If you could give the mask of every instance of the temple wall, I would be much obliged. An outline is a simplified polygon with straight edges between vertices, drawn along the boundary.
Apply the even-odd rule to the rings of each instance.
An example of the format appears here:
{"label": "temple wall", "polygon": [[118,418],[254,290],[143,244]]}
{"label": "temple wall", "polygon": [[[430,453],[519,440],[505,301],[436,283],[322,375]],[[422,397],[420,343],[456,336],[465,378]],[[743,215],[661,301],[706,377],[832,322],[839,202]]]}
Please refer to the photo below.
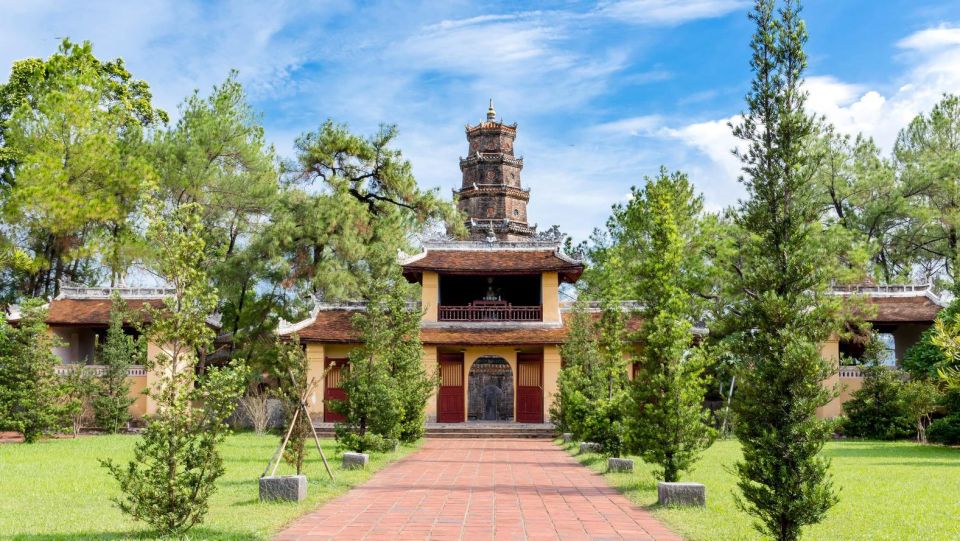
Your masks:
{"label": "temple wall", "polygon": [[438,318],[439,292],[439,278],[437,272],[424,272],[422,276],[421,297],[423,313],[422,321],[436,322]]}
{"label": "temple wall", "polygon": [[548,345],[544,347],[543,356],[544,413],[543,417],[545,422],[551,422],[549,411],[550,407],[553,403],[558,392],[558,379],[561,366],[560,346],[556,345]]}
{"label": "temple wall", "polygon": [[[830,363],[833,368],[833,374],[824,381],[823,385],[828,388],[838,388],[848,384],[846,381],[842,382],[840,377],[837,372],[839,367],[839,338],[834,335],[821,345],[821,356]],[[830,418],[838,416],[842,414],[842,404],[847,398],[842,394],[822,407],[817,409],[817,416],[820,418]]]}
{"label": "temple wall", "polygon": [[557,272],[543,272],[541,279],[541,284],[542,290],[541,295],[543,310],[543,321],[557,323],[561,322],[561,316],[559,298],[559,278]]}

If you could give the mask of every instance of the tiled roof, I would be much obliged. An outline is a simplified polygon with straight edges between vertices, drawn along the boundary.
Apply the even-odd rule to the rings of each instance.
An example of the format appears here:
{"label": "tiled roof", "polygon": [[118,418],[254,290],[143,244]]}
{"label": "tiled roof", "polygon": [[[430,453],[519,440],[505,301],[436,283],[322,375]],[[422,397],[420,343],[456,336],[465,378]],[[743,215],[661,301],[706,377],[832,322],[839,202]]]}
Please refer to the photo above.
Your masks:
{"label": "tiled roof", "polygon": [[557,326],[553,327],[528,327],[520,328],[482,327],[452,327],[426,327],[421,330],[421,341],[426,344],[489,345],[556,344],[562,343],[566,339],[567,331],[566,327]]}
{"label": "tiled roof", "polygon": [[484,273],[513,274],[536,273],[554,271],[560,273],[562,281],[571,282],[577,281],[583,270],[583,264],[562,256],[555,250],[518,250],[514,249],[494,250],[429,250],[404,262],[403,267],[404,274],[410,281],[418,281],[423,271],[431,271],[443,273]]}
{"label": "tiled roof", "polygon": [[913,322],[932,323],[943,306],[924,296],[915,296],[913,297],[867,297],[867,304],[869,308],[866,314],[866,319],[875,323],[900,323]]}
{"label": "tiled roof", "polygon": [[358,310],[346,309],[337,309],[335,310],[316,310],[311,318],[302,323],[290,326],[289,329],[280,329],[280,335],[287,336],[297,334],[300,339],[304,341],[345,343],[358,341],[358,334],[352,326],[352,319]]}
{"label": "tiled roof", "polygon": [[851,307],[861,317],[873,323],[932,323],[944,305],[940,298],[932,292],[929,285],[890,285],[859,284],[852,286],[840,286],[833,289],[834,294],[852,298]]}
{"label": "tiled roof", "polygon": [[[96,298],[98,299],[54,299],[49,304],[48,310],[47,323],[53,325],[108,325],[110,321],[110,310],[113,302],[109,299]],[[143,320],[149,319],[143,307],[149,305],[159,309],[163,303],[161,299],[128,299],[126,302],[128,311],[140,315]]]}

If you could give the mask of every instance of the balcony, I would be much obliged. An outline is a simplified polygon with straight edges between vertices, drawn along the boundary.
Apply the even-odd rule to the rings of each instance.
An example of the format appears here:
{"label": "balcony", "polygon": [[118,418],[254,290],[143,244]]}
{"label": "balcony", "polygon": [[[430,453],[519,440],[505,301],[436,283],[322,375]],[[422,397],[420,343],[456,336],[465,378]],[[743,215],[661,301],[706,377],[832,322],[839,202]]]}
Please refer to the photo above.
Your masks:
{"label": "balcony", "polygon": [[[62,364],[54,367],[55,373],[59,376],[67,376],[72,371],[80,367],[84,367],[93,372],[93,375],[98,377],[103,376],[106,371],[107,367],[103,365],[88,365],[76,363]],[[147,369],[141,365],[131,365],[127,371],[127,377],[147,376]]]}
{"label": "balcony", "polygon": [[542,306],[514,306],[510,303],[503,301],[475,301],[463,306],[442,305],[438,306],[438,321],[477,322],[524,321],[542,321]]}

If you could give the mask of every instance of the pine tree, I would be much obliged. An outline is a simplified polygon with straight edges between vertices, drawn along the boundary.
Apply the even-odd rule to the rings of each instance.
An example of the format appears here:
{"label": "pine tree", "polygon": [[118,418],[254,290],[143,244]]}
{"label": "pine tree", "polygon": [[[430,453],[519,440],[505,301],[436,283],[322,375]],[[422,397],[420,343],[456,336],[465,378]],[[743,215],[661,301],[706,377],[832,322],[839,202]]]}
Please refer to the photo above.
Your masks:
{"label": "pine tree", "polygon": [[[294,336],[290,342],[278,342],[275,349],[276,359],[272,366],[276,378],[279,383],[277,393],[283,404],[285,419],[285,428],[280,439],[286,438],[288,430],[290,435],[283,457],[286,462],[295,468],[297,476],[301,474],[307,448],[306,443],[312,432],[310,424],[312,420],[302,412],[298,413],[300,402],[310,384],[308,380],[308,360],[298,337]],[[296,416],[295,424],[290,431],[290,423],[294,422]]]}
{"label": "pine tree", "polygon": [[757,529],[781,541],[795,541],[804,526],[820,522],[837,500],[828,470],[830,462],[819,454],[831,431],[830,422],[816,418],[816,410],[828,402],[832,393],[821,385],[833,369],[820,355],[820,346],[837,326],[835,304],[823,293],[837,265],[837,256],[821,223],[808,146],[814,123],[804,110],[805,94],[802,87],[806,58],[802,49],[807,36],[796,1],[787,0],[777,13],[774,0],[757,0],[751,17],[757,28],[752,41],[754,80],[747,98],[748,110],[733,132],[747,147],[738,154],[743,164],[743,182],[749,197],[741,205],[737,222],[742,240],[737,257],[731,262],[734,286],[739,295],[728,313],[739,332],[733,351],[741,364],[740,386],[733,405],[738,418],[736,433],[743,447],[743,460],[736,465],[742,497],[738,505],[757,518]]}
{"label": "pine tree", "polygon": [[61,360],[53,353],[53,348],[59,343],[49,331],[45,321],[47,312],[41,299],[29,299],[20,306],[22,316],[15,328],[4,320],[0,320],[0,428],[20,432],[26,443],[34,443],[40,436],[57,430],[61,427],[62,413],[59,406],[60,382],[54,370]]}
{"label": "pine tree", "polygon": [[130,419],[129,407],[136,401],[130,397],[130,385],[128,379],[129,368],[134,364],[142,363],[146,353],[145,342],[139,337],[134,337],[126,334],[123,328],[125,320],[129,317],[126,304],[116,292],[111,298],[110,322],[105,340],[99,351],[99,362],[104,368],[99,380],[99,391],[92,404],[97,425],[109,433],[117,433]]}
{"label": "pine tree", "polygon": [[75,438],[88,420],[93,399],[97,394],[98,388],[96,376],[91,368],[82,364],[74,367],[62,378],[60,392],[62,413]]}
{"label": "pine tree", "polygon": [[629,204],[615,210],[614,220],[620,224],[617,245],[630,256],[622,258],[632,263],[632,287],[640,304],[639,313],[643,322],[638,334],[642,348],[637,358],[639,365],[632,386],[629,438],[644,459],[661,467],[664,481],[673,482],[694,463],[701,451],[712,443],[716,432],[708,425],[709,414],[703,405],[707,384],[704,372],[710,361],[706,348],[694,346],[693,323],[702,316],[703,308],[695,295],[703,282],[702,240],[698,230],[698,216],[702,209],[702,197],[697,197],[685,175],[679,173],[669,174],[662,168],[658,177],[649,179],[642,190],[635,189]]}
{"label": "pine tree", "polygon": [[558,390],[550,411],[551,420],[560,431],[572,433],[576,438],[583,438],[585,433],[584,423],[590,411],[590,401],[601,395],[598,390],[604,386],[597,381],[599,356],[594,323],[585,300],[578,298],[573,307],[568,320],[568,334],[566,340],[560,347],[563,364],[558,376]]}
{"label": "pine tree", "polygon": [[424,419],[423,412],[427,400],[436,384],[435,376],[428,375],[422,364],[422,347],[419,340],[419,323],[421,314],[407,304],[408,292],[398,272],[390,278],[373,280],[367,288],[367,309],[354,316],[353,324],[360,334],[361,346],[351,351],[349,369],[342,383],[347,399],[333,404],[333,408],[347,419],[337,425],[337,438],[343,446],[359,451],[388,449],[397,441],[413,441],[422,436]]}
{"label": "pine tree", "polygon": [[207,512],[209,498],[216,491],[215,480],[224,474],[223,461],[217,449],[229,432],[226,423],[246,385],[248,373],[244,365],[235,361],[233,368],[208,368],[198,379],[197,353],[208,348],[214,337],[207,321],[216,304],[216,291],[210,284],[206,272],[211,259],[205,251],[199,205],[187,204],[165,214],[158,209],[153,212],[148,237],[153,244],[165,247],[156,264],[157,273],[175,290],[160,309],[151,309],[148,339],[162,350],[146,364],[158,377],[148,394],[157,404],[157,412],[149,418],[147,426],[134,448],[134,459],[124,467],[109,459],[101,462],[120,484],[121,494],[115,501],[120,509],[134,518],[148,523],[163,535],[181,535],[203,520]]}

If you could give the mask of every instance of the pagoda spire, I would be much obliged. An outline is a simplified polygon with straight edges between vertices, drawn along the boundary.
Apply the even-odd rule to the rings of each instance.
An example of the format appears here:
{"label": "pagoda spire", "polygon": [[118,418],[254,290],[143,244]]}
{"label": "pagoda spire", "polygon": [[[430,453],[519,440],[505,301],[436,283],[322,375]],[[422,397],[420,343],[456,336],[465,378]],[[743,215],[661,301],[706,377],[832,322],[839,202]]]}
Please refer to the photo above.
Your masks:
{"label": "pagoda spire", "polygon": [[467,217],[467,228],[472,240],[486,240],[491,237],[503,241],[520,241],[528,239],[535,234],[535,227],[527,222],[527,204],[530,192],[521,186],[520,175],[524,160],[515,156],[513,145],[518,125],[497,122],[493,102],[491,97],[485,120],[474,126],[467,125],[468,155],[460,160],[462,175],[461,189],[455,191],[459,208]]}

